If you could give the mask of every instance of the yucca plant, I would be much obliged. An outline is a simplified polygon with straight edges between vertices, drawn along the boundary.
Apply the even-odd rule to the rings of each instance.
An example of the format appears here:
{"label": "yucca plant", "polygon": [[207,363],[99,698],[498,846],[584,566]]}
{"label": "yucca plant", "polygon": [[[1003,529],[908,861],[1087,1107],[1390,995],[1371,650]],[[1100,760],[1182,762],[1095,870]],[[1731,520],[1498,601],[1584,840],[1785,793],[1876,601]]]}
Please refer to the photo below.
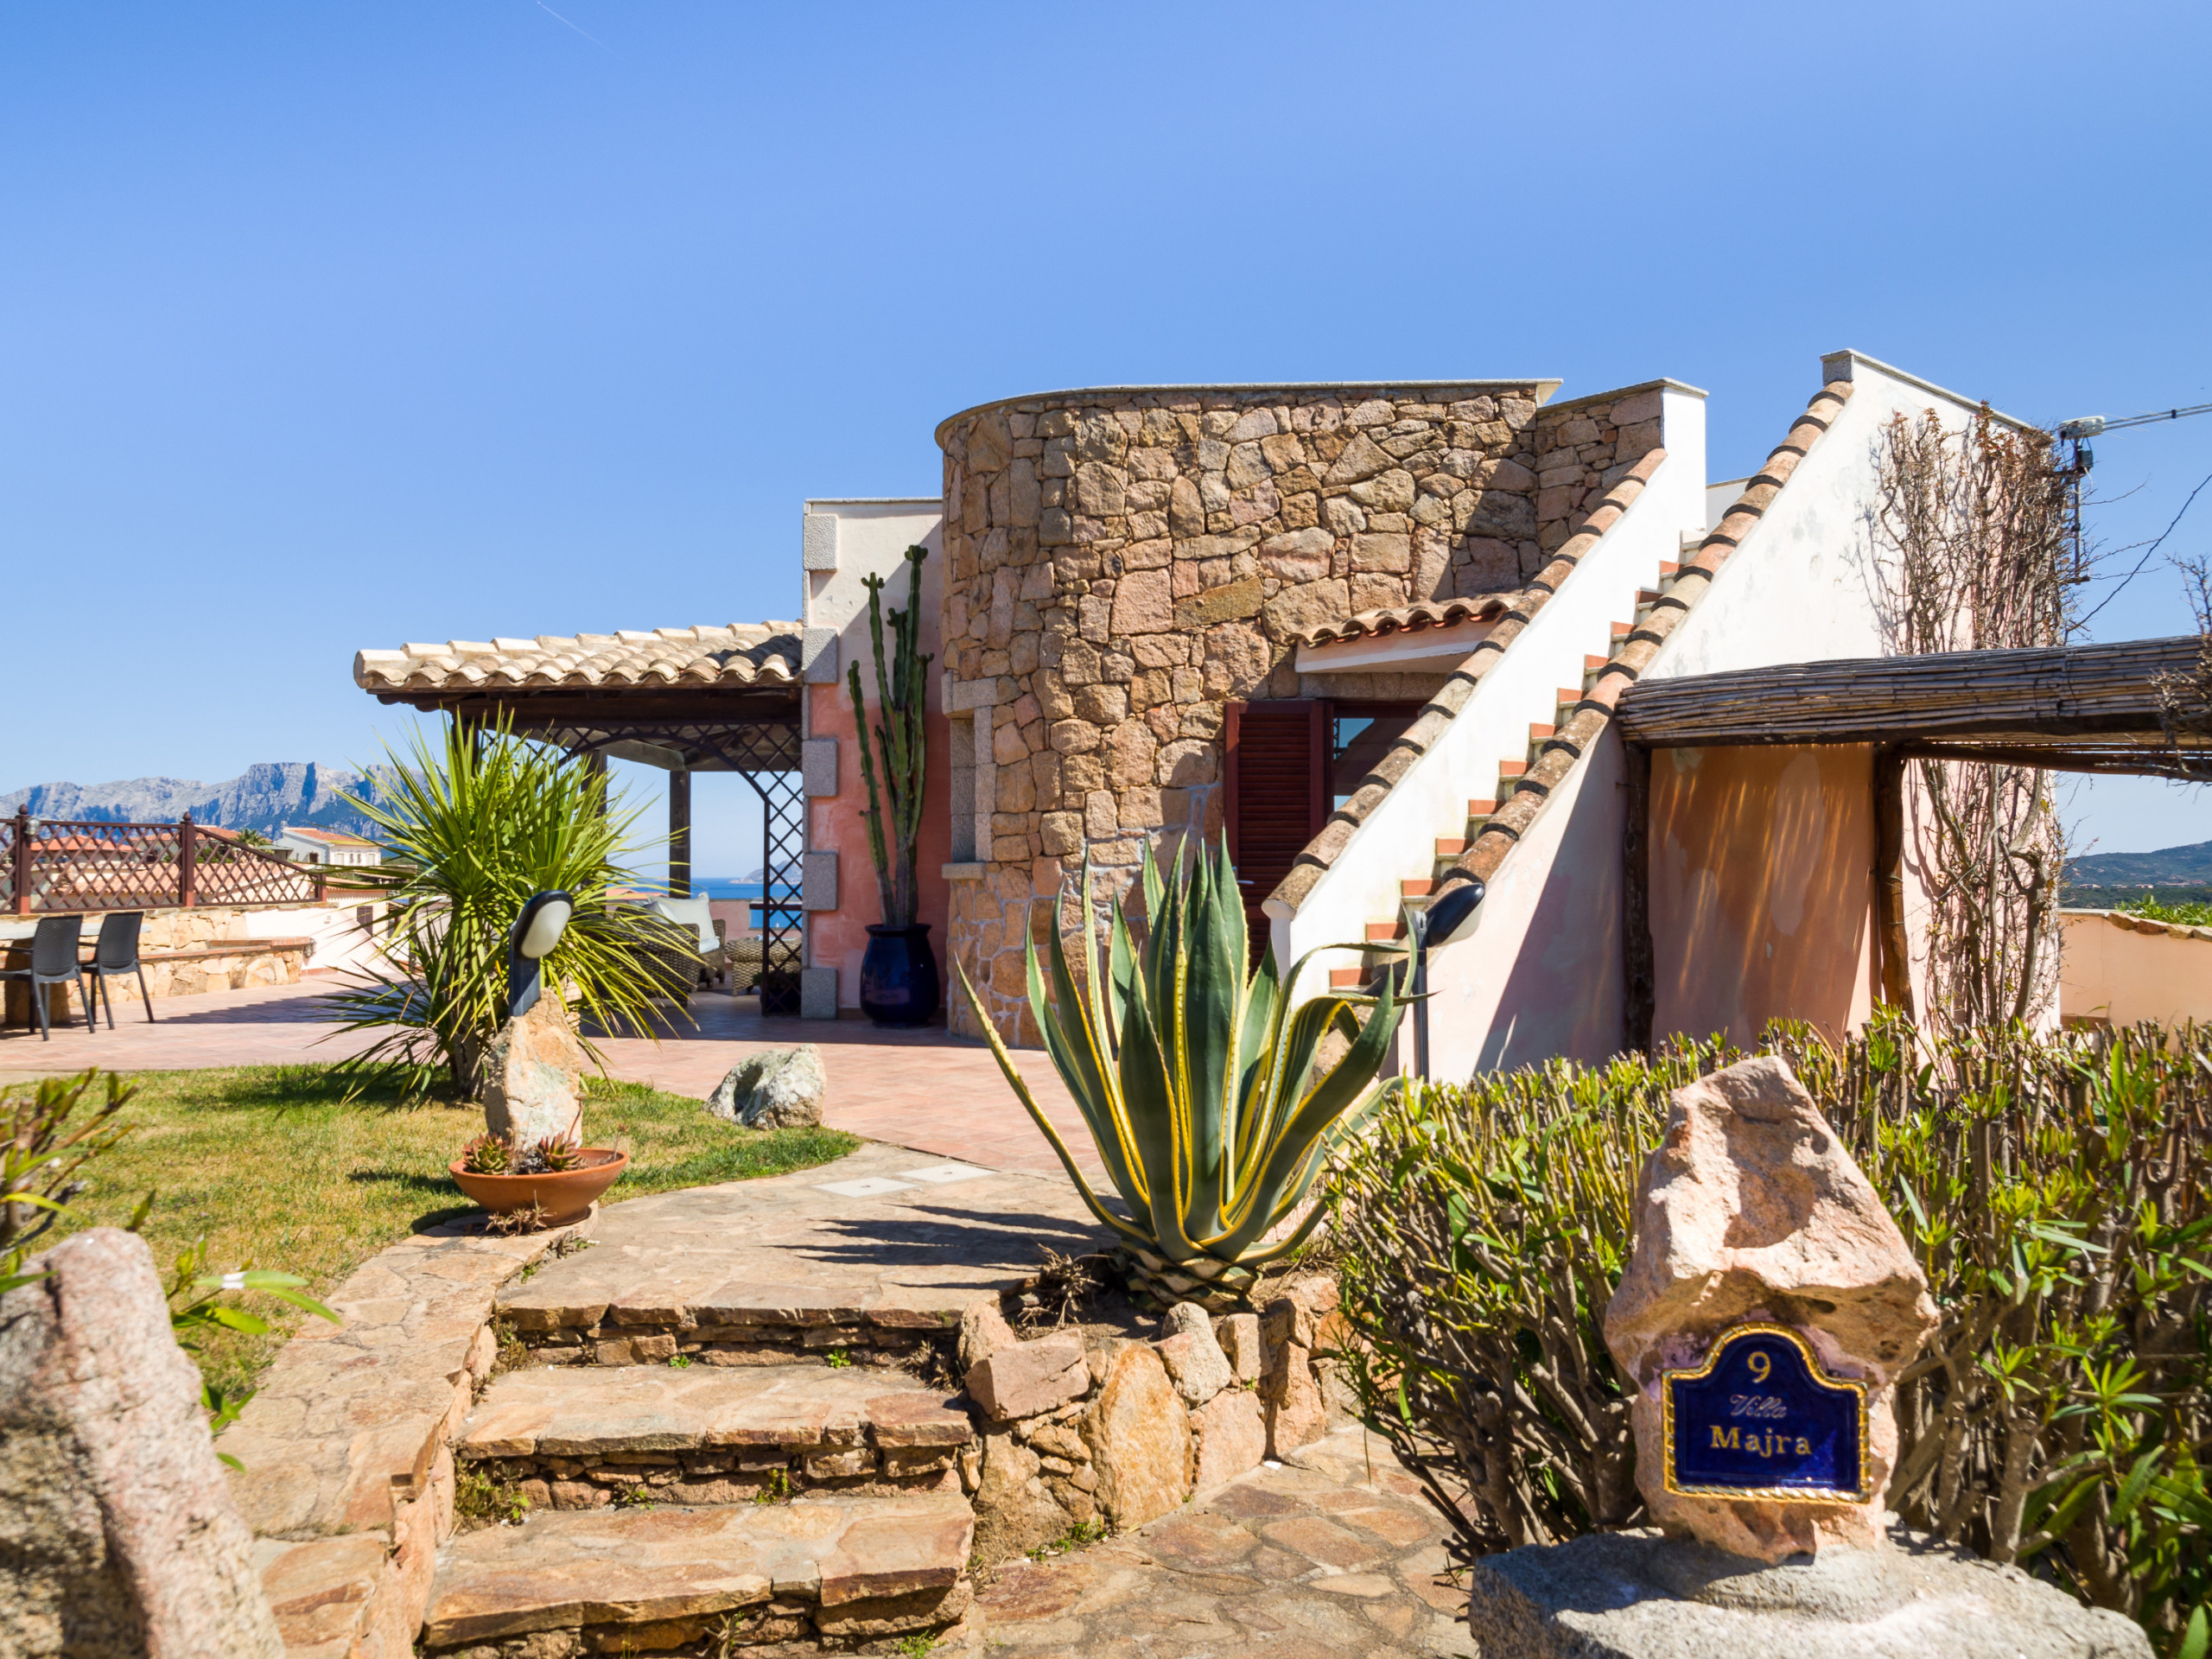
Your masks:
{"label": "yucca plant", "polygon": [[[1404,1008],[1388,977],[1380,996],[1324,995],[1294,1006],[1290,995],[1312,952],[1282,981],[1269,952],[1250,970],[1244,910],[1226,846],[1211,854],[1202,844],[1189,862],[1163,874],[1147,848],[1142,868],[1147,934],[1140,947],[1120,906],[1112,908],[1102,965],[1089,866],[1082,877],[1084,978],[1078,985],[1057,925],[1049,932],[1044,965],[1033,938],[1027,951],[1028,1003],[1054,1064],[1086,1122],[1110,1180],[1134,1214],[1127,1220],[1100,1200],[1022,1079],[963,971],[960,981],[1012,1088],[1056,1152],[1091,1212],[1117,1236],[1156,1287],[1175,1296],[1243,1294],[1263,1266],[1297,1249],[1321,1217],[1319,1207],[1294,1221],[1329,1156],[1397,1084],[1375,1079]],[[1334,1063],[1322,1063],[1323,1041],[1334,1030],[1348,1040]]]}
{"label": "yucca plant", "polygon": [[[515,734],[503,725],[468,728],[448,718],[436,749],[417,730],[408,759],[380,772],[376,791],[346,798],[382,830],[385,863],[347,871],[349,879],[385,890],[391,899],[375,968],[327,1000],[344,1031],[382,1030],[380,1039],[342,1065],[364,1069],[399,1062],[408,1094],[427,1093],[442,1071],[456,1099],[479,1097],[489,1049],[506,1018],[508,934],[525,899],[540,890],[564,890],[574,898],[573,918],[543,966],[543,980],[601,1029],[641,1028],[652,1019],[652,998],[675,988],[664,961],[682,958],[682,933],[663,917],[616,902],[617,890],[642,884],[620,861],[640,848],[631,837],[637,813],[609,804],[606,779],[579,757]],[[587,1054],[600,1057],[588,1037],[581,1037]]]}

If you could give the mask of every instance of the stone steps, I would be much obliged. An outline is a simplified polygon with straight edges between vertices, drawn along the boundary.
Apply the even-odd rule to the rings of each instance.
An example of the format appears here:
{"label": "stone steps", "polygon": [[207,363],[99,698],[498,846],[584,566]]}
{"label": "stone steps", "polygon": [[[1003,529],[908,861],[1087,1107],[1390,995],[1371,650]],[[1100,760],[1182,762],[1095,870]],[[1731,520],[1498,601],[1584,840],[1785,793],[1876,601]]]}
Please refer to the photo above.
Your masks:
{"label": "stone steps", "polygon": [[500,1289],[499,1322],[543,1362],[619,1366],[664,1361],[680,1353],[717,1364],[781,1363],[838,1351],[857,1363],[897,1359],[950,1338],[969,1306],[1018,1288],[1034,1274],[1039,1229],[1057,1247],[1078,1253],[1096,1247],[1103,1234],[1081,1213],[1064,1178],[1000,1173],[874,1146],[827,1168],[758,1184],[763,1200],[733,1228],[714,1188],[688,1189],[614,1205],[594,1230],[598,1246],[554,1262]]}
{"label": "stone steps", "polygon": [[488,1527],[456,1535],[440,1553],[422,1641],[430,1653],[546,1631],[582,1631],[589,1652],[652,1651],[728,1637],[730,1646],[825,1639],[838,1643],[940,1628],[959,1618],[973,1597],[963,1574],[975,1524],[967,1503],[956,1494],[810,1497],[778,1504],[538,1513],[519,1525]]}
{"label": "stone steps", "polygon": [[495,1377],[471,1411],[454,1446],[458,1459],[519,1485],[534,1509],[576,1510],[640,1503],[701,1505],[746,1503],[806,1490],[960,1491],[958,1462],[975,1439],[961,1396],[931,1389],[906,1372],[884,1368],[801,1363],[726,1369],[706,1366],[532,1367]]}

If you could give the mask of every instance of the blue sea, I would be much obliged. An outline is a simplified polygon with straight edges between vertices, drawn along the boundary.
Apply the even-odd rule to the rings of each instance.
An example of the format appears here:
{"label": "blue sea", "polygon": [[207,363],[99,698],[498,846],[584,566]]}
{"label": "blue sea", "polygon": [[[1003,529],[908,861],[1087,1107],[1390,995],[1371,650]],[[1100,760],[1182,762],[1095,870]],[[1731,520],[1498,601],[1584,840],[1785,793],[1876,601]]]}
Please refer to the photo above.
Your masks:
{"label": "blue sea", "polygon": [[692,882],[693,896],[730,900],[743,899],[758,900],[764,897],[763,885],[756,881],[741,881],[732,878],[694,876]]}

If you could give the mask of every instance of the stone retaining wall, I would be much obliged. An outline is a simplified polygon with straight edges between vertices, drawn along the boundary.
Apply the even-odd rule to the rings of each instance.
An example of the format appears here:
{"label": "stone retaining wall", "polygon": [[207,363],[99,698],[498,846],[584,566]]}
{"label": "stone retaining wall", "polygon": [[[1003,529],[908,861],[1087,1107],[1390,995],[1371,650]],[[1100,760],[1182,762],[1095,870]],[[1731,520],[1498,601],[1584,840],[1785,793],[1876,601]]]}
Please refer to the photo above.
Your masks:
{"label": "stone retaining wall", "polygon": [[[309,967],[338,965],[353,951],[352,940],[334,950],[333,939],[353,931],[362,911],[381,908],[382,900],[355,893],[326,904],[276,908],[213,906],[146,911],[139,940],[148,995],[155,1000],[264,985],[296,983]],[[27,967],[35,918],[10,918],[5,925],[20,935],[0,940],[0,957],[9,967]],[[50,1021],[83,1019],[74,984],[48,988]],[[30,1011],[28,987],[12,983],[6,988],[5,1020],[22,1025]],[[111,976],[106,993],[118,1004],[142,1000],[137,975]],[[87,948],[98,936],[102,914],[85,915],[83,937]]]}
{"label": "stone retaining wall", "polygon": [[1315,1440],[1351,1414],[1352,1402],[1338,1382],[1333,1353],[1337,1300],[1334,1281],[1317,1277],[1292,1281],[1260,1312],[1210,1319],[1192,1303],[1172,1310],[1158,1340],[1101,1342],[1069,1331],[1021,1342],[990,1308],[973,1309],[962,1325],[961,1356],[980,1443],[962,1457],[961,1478],[976,1509],[976,1560],[981,1565],[1014,1559],[1090,1523],[1126,1531],[1172,1511],[1191,1497]]}
{"label": "stone retaining wall", "polygon": [[[194,950],[142,955],[148,995],[156,999],[196,995],[209,991],[298,982],[306,969],[313,942],[303,938],[251,941],[226,941]],[[55,1025],[83,1020],[83,1002],[76,982],[47,987],[48,1020]],[[13,982],[6,987],[5,1020],[11,1025],[32,1024],[29,986]],[[142,1000],[136,974],[108,976],[102,1003],[137,1003]],[[26,946],[1,953],[9,967],[28,967],[30,953]]]}
{"label": "stone retaining wall", "polygon": [[[880,1322],[863,1308],[815,1308],[804,1323],[787,1322],[795,1309],[727,1305],[707,1300],[664,1308],[626,1307],[546,1310],[519,1303],[502,1306],[502,1326],[542,1364],[619,1366],[664,1363],[682,1354],[700,1363],[728,1366],[788,1364],[799,1358],[835,1353],[855,1363],[898,1363],[931,1340],[947,1334],[932,1316],[889,1310],[900,1323]],[[580,1315],[590,1322],[570,1325],[561,1321]]]}
{"label": "stone retaining wall", "polygon": [[378,1253],[326,1299],[344,1325],[308,1320],[279,1354],[238,1420],[217,1441],[241,1466],[231,1474],[232,1495],[257,1540],[256,1563],[291,1659],[407,1659],[422,1624],[438,1547],[454,1530],[454,1463],[450,1442],[493,1364],[496,1349],[490,1321],[496,1290],[565,1237],[589,1227],[589,1218],[571,1227],[515,1239],[473,1235],[452,1227],[412,1236]]}

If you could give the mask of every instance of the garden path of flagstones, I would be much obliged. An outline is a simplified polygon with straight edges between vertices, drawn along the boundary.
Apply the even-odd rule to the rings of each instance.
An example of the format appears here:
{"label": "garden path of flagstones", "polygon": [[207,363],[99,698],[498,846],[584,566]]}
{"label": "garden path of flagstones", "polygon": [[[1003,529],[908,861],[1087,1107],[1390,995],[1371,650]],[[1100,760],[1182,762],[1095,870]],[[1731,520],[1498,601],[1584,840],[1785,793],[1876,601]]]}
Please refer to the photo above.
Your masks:
{"label": "garden path of flagstones", "polygon": [[1126,1535],[1055,1560],[1014,1564],[981,1591],[969,1618],[931,1652],[1029,1659],[1332,1659],[1477,1655],[1465,1619],[1467,1593],[1450,1568],[1439,1521],[1413,1481],[1357,1426],[1338,1429],[1278,1466],[1263,1466],[1192,1501],[1179,1512]]}
{"label": "garden path of flagstones", "polygon": [[[1012,1094],[986,1046],[950,1036],[941,1026],[908,1032],[879,1031],[860,1018],[827,1021],[761,1018],[755,1000],[702,990],[690,1005],[696,1026],[680,1026],[664,1039],[601,1039],[613,1077],[703,1099],[733,1065],[762,1049],[810,1042],[821,1047],[828,1084],[825,1122],[873,1140],[1005,1170],[1058,1173],[1060,1164]],[[157,1000],[151,1025],[139,1003],[118,1005],[116,1028],[88,1034],[81,1025],[56,1030],[50,1042],[19,1027],[0,1030],[0,1083],[99,1067],[130,1071],[320,1062],[339,1058],[366,1039],[337,1035],[315,1001],[334,982],[312,974],[300,983]],[[1042,1052],[1024,1051],[1017,1058],[1026,1080],[1089,1176],[1103,1178],[1079,1116]]]}

